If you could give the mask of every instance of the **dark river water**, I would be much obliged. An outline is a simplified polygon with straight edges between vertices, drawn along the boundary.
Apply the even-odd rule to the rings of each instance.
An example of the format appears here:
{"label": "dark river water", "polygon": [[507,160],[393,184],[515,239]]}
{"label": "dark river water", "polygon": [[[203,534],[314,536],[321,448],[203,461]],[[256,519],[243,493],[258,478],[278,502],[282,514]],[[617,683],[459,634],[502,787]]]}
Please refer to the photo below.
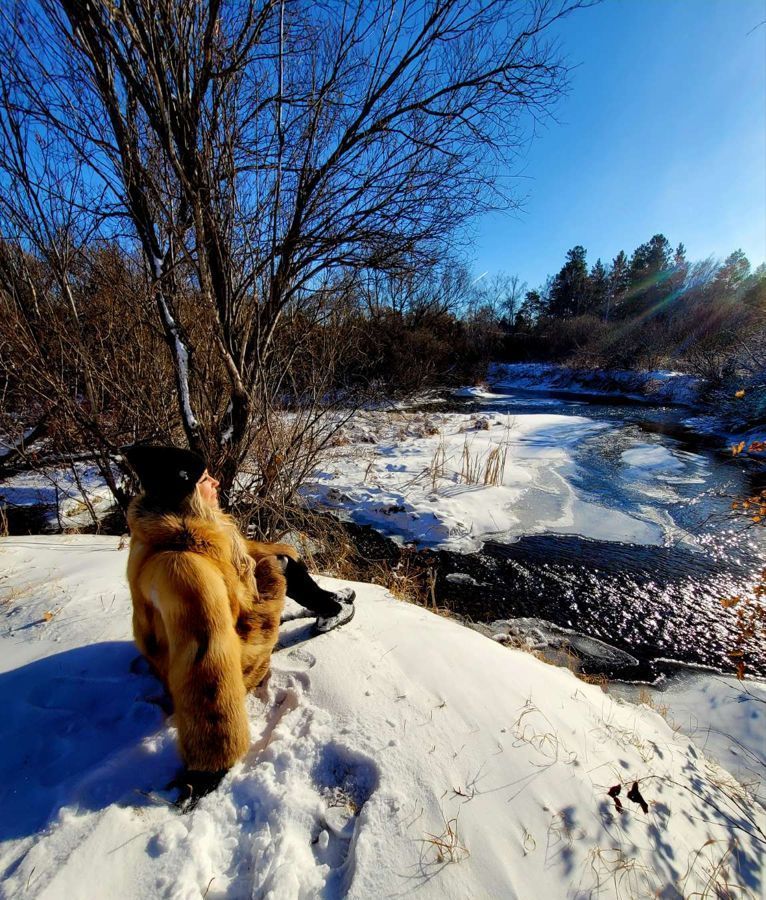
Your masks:
{"label": "dark river water", "polygon": [[[493,399],[442,398],[433,409],[480,413],[551,413],[585,417],[608,423],[610,427],[580,442],[572,451],[575,469],[571,484],[587,502],[625,512],[640,508],[664,524],[669,535],[664,546],[651,546],[619,540],[594,540],[570,534],[535,533],[510,542],[488,541],[479,552],[465,554],[436,550],[420,551],[417,560],[435,570],[437,602],[478,623],[521,618],[521,631],[535,638],[565,638],[583,658],[583,669],[623,678],[651,679],[682,664],[734,671],[742,643],[737,611],[756,601],[752,591],[766,563],[766,530],[731,512],[732,499],[745,497],[758,486],[758,474],[726,451],[722,438],[700,435],[682,421],[691,415],[688,410],[594,397],[571,397],[515,391]],[[634,483],[624,475],[624,450],[638,444],[664,447],[686,463],[687,476]],[[351,526],[364,552],[393,560],[403,551],[367,528]],[[766,676],[766,641],[757,636],[744,644],[747,672]],[[736,608],[725,609],[721,602],[738,595],[743,598]]]}

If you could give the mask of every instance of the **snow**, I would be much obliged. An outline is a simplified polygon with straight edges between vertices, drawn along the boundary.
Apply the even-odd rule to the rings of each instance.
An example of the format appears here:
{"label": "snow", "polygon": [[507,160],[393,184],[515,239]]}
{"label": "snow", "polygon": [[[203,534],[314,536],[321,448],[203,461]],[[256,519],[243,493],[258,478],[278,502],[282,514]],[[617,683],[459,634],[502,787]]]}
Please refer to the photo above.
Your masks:
{"label": "snow", "polygon": [[164,264],[164,257],[152,256],[150,260],[151,270],[154,278],[157,280],[161,280]]}
{"label": "snow", "polygon": [[698,397],[702,386],[702,379],[687,374],[662,370],[653,371],[578,369],[556,364],[542,363],[521,363],[517,364],[493,364],[488,377],[491,387],[503,389],[520,389],[534,391],[547,391],[608,396],[623,396],[635,399],[644,399],[652,402],[694,407],[699,403]]}
{"label": "snow", "polygon": [[[591,539],[662,545],[677,540],[693,541],[656,502],[672,505],[674,498],[669,483],[702,483],[705,466],[700,456],[662,445],[636,442],[621,453],[622,472],[630,487],[630,496],[612,505],[603,493],[584,491],[577,456],[593,439],[602,441],[617,432],[612,424],[588,417],[555,413],[504,414],[420,413],[369,411],[356,416],[344,430],[344,440],[303,491],[306,501],[373,528],[398,540],[464,552],[476,551],[491,537],[509,542],[531,533],[575,534]],[[660,481],[664,489],[659,493],[654,483]]]}
{"label": "snow", "polygon": [[662,473],[683,471],[685,467],[682,461],[665,447],[658,445],[642,445],[623,452],[621,456],[622,462],[632,470],[631,474],[638,471],[643,471],[648,473],[657,472]]}
{"label": "snow", "polygon": [[[6,503],[12,506],[44,506],[51,527],[74,528],[91,525],[92,520],[85,498],[90,503],[98,516],[105,514],[111,507],[114,501],[110,491],[96,467],[82,463],[73,463],[78,478],[75,478],[71,468],[52,467],[43,471],[26,471],[18,473],[0,482],[0,505]],[[78,479],[82,488],[77,485]]]}
{"label": "snow", "polygon": [[453,392],[455,397],[468,398],[473,398],[483,400],[490,399],[502,399],[505,395],[491,392],[479,386],[467,386],[457,389]]}
{"label": "snow", "polygon": [[637,480],[647,482],[657,481],[667,483],[703,484],[707,468],[699,455],[667,447],[659,444],[639,444],[621,454],[621,462],[623,466],[622,477],[628,481],[633,482]]}
{"label": "snow", "polygon": [[[0,726],[0,897],[98,898],[368,898],[415,894],[421,898],[647,896],[712,895],[717,863],[736,896],[763,895],[766,813],[727,773],[703,755],[695,740],[674,729],[654,711],[614,698],[525,652],[509,649],[448,619],[394,600],[381,588],[356,583],[357,617],[340,630],[308,640],[311,622],[290,602],[268,684],[247,699],[253,740],[250,753],[192,813],[179,815],[163,788],[178,766],[172,719],[164,718],[159,684],[131,664],[130,603],[124,577],[127,550],[117,537],[62,536],[5,539],[0,543],[2,632],[0,638],[0,687],[4,713]],[[740,729],[743,742],[763,747],[763,716]],[[688,696],[701,721],[719,711]],[[626,797],[636,780],[649,811]],[[621,813],[606,792],[620,784]],[[728,717],[726,730],[744,720]]]}
{"label": "snow", "polygon": [[[486,403],[487,413],[413,412],[394,406],[367,409],[352,415],[344,411],[334,447],[301,491],[307,503],[376,529],[398,541],[462,552],[478,551],[488,539],[511,542],[524,536],[545,533],[658,546],[679,542],[694,548],[694,531],[676,524],[676,511],[688,502],[688,495],[673,486],[704,485],[710,474],[705,456],[682,451],[672,440],[640,440],[620,423],[570,413],[567,402],[553,398],[532,401],[533,406],[550,405],[550,412],[503,413],[510,396],[475,387],[457,392]],[[42,474],[20,474],[0,483],[0,499],[15,504],[45,502],[55,527],[56,481],[66,497],[61,517],[64,529],[91,524],[87,507],[69,472],[51,472],[52,481]],[[82,467],[78,471],[98,515],[106,512],[112,501],[108,490],[92,470]],[[525,410],[525,400],[513,395],[514,409]],[[433,410],[434,396],[420,398]],[[248,479],[243,474],[236,483],[244,488]],[[605,470],[614,470],[614,478],[604,478]]]}
{"label": "snow", "polygon": [[763,779],[766,772],[766,683],[750,680],[742,682],[731,676],[701,677],[693,673],[671,679],[648,697],[645,688],[633,685],[614,685],[609,691],[638,702],[649,699],[654,707],[662,710],[670,724],[692,738],[707,756],[716,760],[741,781],[750,785],[762,804],[766,804],[766,784]]}
{"label": "snow", "polygon": [[[173,339],[174,355],[178,372],[178,385],[185,424],[189,428],[194,429],[199,426],[191,404],[189,384],[189,353],[180,331],[179,327],[172,314],[169,305],[160,289],[157,296],[161,309],[163,320]],[[155,278],[158,270],[161,274],[161,262],[155,258],[153,262],[155,270]],[[160,262],[160,269],[156,270],[158,262]]]}

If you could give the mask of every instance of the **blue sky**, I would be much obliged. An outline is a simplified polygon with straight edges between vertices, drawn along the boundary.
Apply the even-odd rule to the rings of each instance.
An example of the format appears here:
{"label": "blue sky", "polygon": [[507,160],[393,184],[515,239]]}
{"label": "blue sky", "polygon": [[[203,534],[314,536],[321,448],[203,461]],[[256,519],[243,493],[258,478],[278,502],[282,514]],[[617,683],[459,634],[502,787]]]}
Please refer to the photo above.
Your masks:
{"label": "blue sky", "polygon": [[689,258],[722,257],[740,246],[755,265],[766,260],[766,24],[766,0],[608,0],[600,6],[577,12],[559,28],[563,49],[574,69],[569,94],[556,107],[557,122],[550,122],[511,170],[520,173],[517,192],[525,197],[522,211],[484,215],[476,222],[473,247],[466,253],[476,274],[501,270],[520,275],[533,288],[562,266],[567,249],[577,244],[585,245],[591,265],[599,256],[607,262],[622,248],[628,253],[656,232],[663,232],[674,245],[683,240]]}

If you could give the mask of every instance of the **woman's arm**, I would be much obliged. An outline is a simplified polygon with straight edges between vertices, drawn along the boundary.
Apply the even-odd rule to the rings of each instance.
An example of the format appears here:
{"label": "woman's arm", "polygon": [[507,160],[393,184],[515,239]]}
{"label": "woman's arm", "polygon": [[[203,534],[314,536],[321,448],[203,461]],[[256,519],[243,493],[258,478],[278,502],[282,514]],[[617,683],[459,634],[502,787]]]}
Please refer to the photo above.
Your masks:
{"label": "woman's arm", "polygon": [[245,706],[245,691],[241,667],[241,645],[235,629],[224,579],[215,565],[197,554],[184,552],[169,552],[158,555],[148,564],[142,577],[142,592],[152,599],[162,618],[168,641],[168,687],[172,696],[178,725],[180,753],[187,768],[201,772],[219,773],[229,768],[246,753],[249,746],[249,729]]}
{"label": "woman's arm", "polygon": [[249,540],[246,540],[248,554],[257,561],[262,558],[269,556],[285,556],[294,560],[299,560],[300,556],[296,549],[290,545],[282,543],[267,543]]}

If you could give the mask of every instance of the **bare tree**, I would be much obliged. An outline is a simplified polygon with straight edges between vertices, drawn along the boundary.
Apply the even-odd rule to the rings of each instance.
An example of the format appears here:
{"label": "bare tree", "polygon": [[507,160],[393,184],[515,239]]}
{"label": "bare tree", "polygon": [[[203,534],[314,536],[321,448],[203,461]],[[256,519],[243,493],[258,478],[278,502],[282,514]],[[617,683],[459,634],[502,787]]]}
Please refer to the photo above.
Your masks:
{"label": "bare tree", "polygon": [[[278,436],[276,413],[288,402],[301,409],[291,371],[317,329],[329,336],[351,272],[389,269],[432,259],[462,224],[477,212],[514,202],[498,186],[497,172],[522,144],[531,120],[544,114],[560,92],[566,72],[548,35],[553,24],[581,4],[576,0],[401,0],[397,2],[305,2],[298,0],[40,0],[31,16],[23,3],[3,10],[0,46],[8,64],[2,76],[2,143],[16,146],[0,163],[6,178],[25,177],[48,196],[70,196],[89,238],[110,236],[124,245],[135,242],[143,255],[153,301],[173,366],[179,419],[189,445],[204,452],[221,473],[226,491],[252,448],[257,447],[261,498],[272,491],[287,446],[294,448],[321,424],[323,384],[315,385],[309,412],[287,438]],[[7,234],[15,214],[5,206],[0,214]],[[18,168],[48,166],[32,177]],[[32,220],[40,227],[42,214],[32,211]]]}
{"label": "bare tree", "polygon": [[474,316],[481,310],[485,316],[498,320],[504,317],[512,324],[520,307],[527,290],[527,283],[522,281],[518,275],[511,275],[502,271],[493,274],[489,279],[485,279],[484,274],[474,281],[473,290],[466,296],[470,314]]}

